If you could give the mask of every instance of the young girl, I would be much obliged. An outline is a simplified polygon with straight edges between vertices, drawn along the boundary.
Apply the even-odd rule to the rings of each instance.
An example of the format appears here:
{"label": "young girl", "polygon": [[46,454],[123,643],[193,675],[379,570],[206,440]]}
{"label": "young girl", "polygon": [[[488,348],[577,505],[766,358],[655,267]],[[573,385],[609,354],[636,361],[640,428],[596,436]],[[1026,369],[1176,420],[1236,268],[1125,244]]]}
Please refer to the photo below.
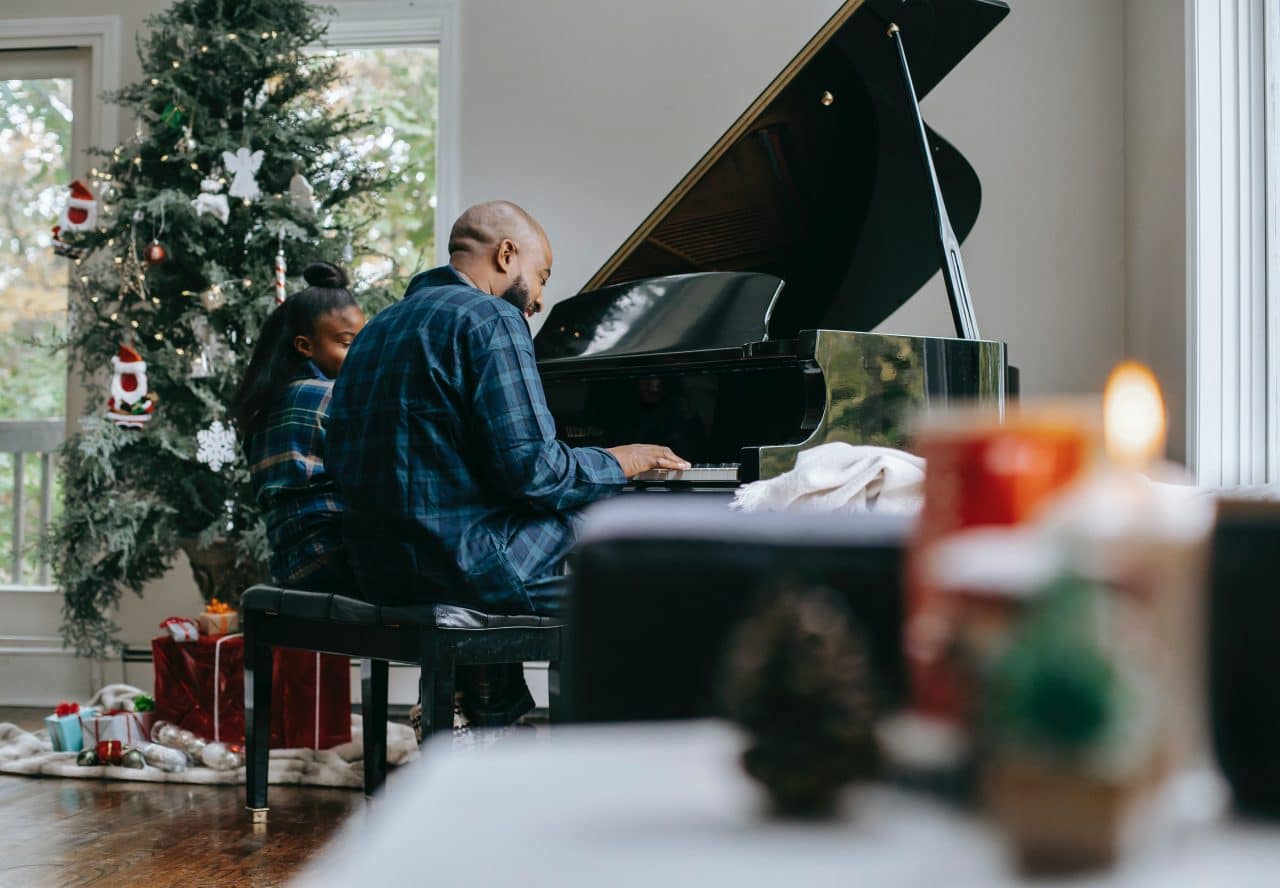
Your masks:
{"label": "young girl", "polygon": [[245,444],[256,500],[264,512],[272,554],[270,565],[274,583],[285,587],[358,596],[349,562],[342,546],[340,522],[342,506],[336,485],[324,468],[325,425],[332,387],[351,342],[365,324],[365,317],[349,290],[346,274],[335,266],[321,261],[306,268],[303,275],[309,286],[278,305],[263,326],[245,377],[233,399],[232,411]]}

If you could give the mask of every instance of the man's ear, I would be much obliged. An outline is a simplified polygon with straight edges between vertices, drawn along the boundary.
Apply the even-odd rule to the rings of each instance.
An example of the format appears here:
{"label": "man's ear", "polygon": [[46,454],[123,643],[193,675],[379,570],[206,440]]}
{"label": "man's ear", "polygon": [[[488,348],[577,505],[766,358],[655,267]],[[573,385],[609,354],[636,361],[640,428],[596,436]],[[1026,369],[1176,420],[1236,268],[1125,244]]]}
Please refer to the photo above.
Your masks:
{"label": "man's ear", "polygon": [[294,339],[292,344],[296,351],[300,353],[305,358],[309,359],[313,357],[313,345],[309,337],[302,335],[298,335]]}
{"label": "man's ear", "polygon": [[495,258],[498,269],[504,274],[508,273],[518,251],[518,247],[510,238],[505,238],[499,241],[496,249]]}

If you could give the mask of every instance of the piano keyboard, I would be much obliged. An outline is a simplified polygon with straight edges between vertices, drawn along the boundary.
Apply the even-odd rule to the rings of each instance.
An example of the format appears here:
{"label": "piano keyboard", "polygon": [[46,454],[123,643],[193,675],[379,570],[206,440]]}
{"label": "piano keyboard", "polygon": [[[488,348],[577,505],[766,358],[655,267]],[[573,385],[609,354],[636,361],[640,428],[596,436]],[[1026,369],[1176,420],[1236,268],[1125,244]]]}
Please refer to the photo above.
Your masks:
{"label": "piano keyboard", "polygon": [[654,469],[635,476],[632,482],[649,483],[664,483],[737,482],[739,475],[740,463],[722,463],[693,464],[690,469],[682,470]]}

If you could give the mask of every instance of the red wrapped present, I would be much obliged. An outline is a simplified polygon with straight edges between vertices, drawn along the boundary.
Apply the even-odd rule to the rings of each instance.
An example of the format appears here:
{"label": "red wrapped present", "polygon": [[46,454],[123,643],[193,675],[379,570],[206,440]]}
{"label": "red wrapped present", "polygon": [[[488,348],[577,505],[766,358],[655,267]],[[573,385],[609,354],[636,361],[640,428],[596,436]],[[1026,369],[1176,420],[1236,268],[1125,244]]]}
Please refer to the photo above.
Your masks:
{"label": "red wrapped present", "polygon": [[207,739],[234,742],[244,742],[244,652],[242,636],[200,637],[193,641],[179,642],[167,635],[155,638],[152,643],[155,685],[155,714],[157,720],[168,721]]}
{"label": "red wrapped present", "polygon": [[[168,635],[152,639],[155,678],[155,718],[173,723],[207,739],[233,743],[244,742],[244,648],[242,635],[204,636],[193,642],[178,642]],[[276,648],[273,667],[273,701],[270,717],[272,748],[327,748],[350,741],[350,709],[349,660],[340,656]]]}
{"label": "red wrapped present", "polygon": [[275,652],[273,674],[273,701],[271,717],[272,746],[280,748],[305,748],[324,749],[351,741],[350,662],[346,657],[299,650],[278,648]]}

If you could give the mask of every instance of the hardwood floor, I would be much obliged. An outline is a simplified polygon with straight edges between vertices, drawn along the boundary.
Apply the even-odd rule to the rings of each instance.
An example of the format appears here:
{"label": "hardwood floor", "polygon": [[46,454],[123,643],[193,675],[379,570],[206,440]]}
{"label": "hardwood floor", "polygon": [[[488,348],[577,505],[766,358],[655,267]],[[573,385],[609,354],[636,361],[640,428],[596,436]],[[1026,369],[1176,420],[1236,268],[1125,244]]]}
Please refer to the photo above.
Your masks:
{"label": "hardwood floor", "polygon": [[[363,809],[364,794],[348,790],[302,787],[272,787],[269,823],[255,828],[243,807],[243,787],[149,784],[0,775],[0,886],[70,886],[93,885],[193,888],[197,886],[273,886],[285,883],[352,813]],[[0,709],[0,720],[38,728],[43,713],[27,710]]]}

